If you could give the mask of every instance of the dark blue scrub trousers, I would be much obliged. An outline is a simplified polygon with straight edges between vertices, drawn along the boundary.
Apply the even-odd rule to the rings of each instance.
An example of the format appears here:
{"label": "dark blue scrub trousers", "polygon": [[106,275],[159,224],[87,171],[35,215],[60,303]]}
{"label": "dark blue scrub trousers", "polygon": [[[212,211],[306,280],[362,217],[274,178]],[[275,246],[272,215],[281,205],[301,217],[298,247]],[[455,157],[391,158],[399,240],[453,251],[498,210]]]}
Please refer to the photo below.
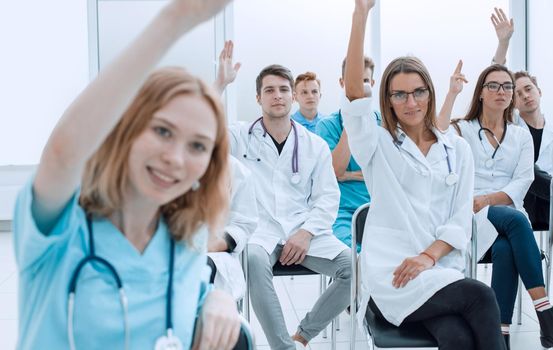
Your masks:
{"label": "dark blue scrub trousers", "polygon": [[541,260],[541,255],[528,220],[521,212],[513,208],[505,206],[490,206],[488,214],[488,218],[498,232],[498,236],[491,249],[493,266],[491,286],[494,291],[499,305],[502,324],[511,324],[514,306],[518,287],[518,278],[519,274],[524,285],[527,290],[537,287],[543,287],[544,283]]}

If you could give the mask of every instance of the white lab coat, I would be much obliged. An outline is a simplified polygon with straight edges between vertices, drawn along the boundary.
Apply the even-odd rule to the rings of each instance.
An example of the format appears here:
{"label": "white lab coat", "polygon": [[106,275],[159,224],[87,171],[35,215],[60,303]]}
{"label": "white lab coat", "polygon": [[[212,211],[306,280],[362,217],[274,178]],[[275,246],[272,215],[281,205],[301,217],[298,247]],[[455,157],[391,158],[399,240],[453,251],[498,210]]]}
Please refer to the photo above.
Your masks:
{"label": "white lab coat", "polygon": [[255,185],[259,214],[258,226],[248,243],[261,245],[270,255],[278,244],[282,244],[300,229],[305,229],[313,235],[307,255],[329,259],[333,259],[348,247],[339,241],[332,233],[332,227],[337,215],[340,193],[332,166],[330,151],[325,141],[318,136],[309,132],[302,126],[296,123],[297,128],[300,184],[292,184],[292,159],[294,144],[294,130],[291,130],[280,156],[269,134],[263,137],[263,129],[259,121],[255,124],[251,136],[248,132],[251,122],[240,122],[230,126],[230,135],[231,153],[253,172],[252,180]]}
{"label": "white lab coat", "polygon": [[[434,130],[438,140],[431,148],[425,157],[413,141],[399,130],[397,134],[402,143],[398,146],[385,128],[377,126],[372,117],[370,97],[349,102],[344,96],[341,110],[352,154],[361,167],[371,198],[371,206],[366,220],[361,252],[361,307],[358,315],[361,325],[370,296],[374,300],[384,317],[393,324],[398,325],[409,315],[420,307],[436,292],[451,283],[463,279],[466,262],[465,255],[471,235],[472,195],[474,178],[472,154],[467,143],[457,136]],[[424,271],[403,288],[395,289],[392,284],[394,270],[408,257],[417,256],[436,240],[443,240],[454,248],[448,255],[438,260],[436,266]],[[460,180],[453,186],[448,186],[444,180],[450,174],[447,159],[448,154],[452,172],[457,174]]]}
{"label": "white lab coat", "polygon": [[[545,119],[545,125],[543,131],[539,154],[536,163],[541,170],[545,171],[551,175],[553,175],[553,124]],[[529,131],[528,127],[523,118],[518,115],[515,115],[515,124]]]}
{"label": "white lab coat", "polygon": [[224,231],[228,233],[235,241],[237,245],[232,253],[221,252],[211,253],[208,254],[212,259],[216,266],[217,272],[214,283],[215,288],[223,290],[232,295],[236,300],[240,300],[244,296],[246,285],[242,268],[239,260],[239,256],[257,226],[258,214],[255,193],[255,189],[252,183],[251,172],[235,158],[230,155],[231,175],[231,196],[229,216]]}
{"label": "white lab coat", "polygon": [[[494,152],[494,148],[485,135],[484,131],[480,132],[482,139],[481,141],[478,134],[480,127],[478,120],[469,121],[461,120],[457,123],[463,137],[469,144],[473,153],[475,165],[475,181],[474,196],[483,195],[500,191],[506,193],[513,201],[512,207],[520,211],[528,217],[523,205],[524,198],[534,178],[534,163],[533,142],[529,131],[511,123],[507,124],[505,137],[495,156],[493,167],[488,168],[484,165]],[[477,213],[477,235],[478,251],[485,253],[497,238],[497,232],[487,217],[488,208],[486,207]],[[457,131],[453,126],[448,129],[453,130]]]}

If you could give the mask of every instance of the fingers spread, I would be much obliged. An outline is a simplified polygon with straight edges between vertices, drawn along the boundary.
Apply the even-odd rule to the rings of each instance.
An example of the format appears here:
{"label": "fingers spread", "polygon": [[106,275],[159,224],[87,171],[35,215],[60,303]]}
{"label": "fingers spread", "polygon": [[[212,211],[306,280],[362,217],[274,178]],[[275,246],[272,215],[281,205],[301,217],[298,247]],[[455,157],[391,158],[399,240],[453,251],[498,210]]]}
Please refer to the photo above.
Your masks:
{"label": "fingers spread", "polygon": [[497,28],[498,24],[499,26],[499,21],[497,17],[496,18],[495,14],[492,14],[491,19],[493,25],[495,25],[493,26]]}

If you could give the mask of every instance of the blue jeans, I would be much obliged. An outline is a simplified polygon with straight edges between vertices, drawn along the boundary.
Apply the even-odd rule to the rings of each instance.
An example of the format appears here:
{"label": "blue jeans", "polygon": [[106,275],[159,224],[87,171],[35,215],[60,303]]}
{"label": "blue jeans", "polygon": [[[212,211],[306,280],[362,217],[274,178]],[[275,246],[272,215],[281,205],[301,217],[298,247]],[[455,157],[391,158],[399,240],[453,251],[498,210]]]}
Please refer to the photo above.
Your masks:
{"label": "blue jeans", "polygon": [[537,287],[543,287],[544,283],[541,260],[541,254],[534,237],[532,229],[528,220],[521,212],[513,208],[505,206],[493,206],[489,208],[488,218],[498,232],[498,236],[491,249],[493,266],[492,277],[492,288],[495,292],[500,311],[502,324],[511,324],[514,306],[517,292],[519,274],[524,285],[527,290]]}

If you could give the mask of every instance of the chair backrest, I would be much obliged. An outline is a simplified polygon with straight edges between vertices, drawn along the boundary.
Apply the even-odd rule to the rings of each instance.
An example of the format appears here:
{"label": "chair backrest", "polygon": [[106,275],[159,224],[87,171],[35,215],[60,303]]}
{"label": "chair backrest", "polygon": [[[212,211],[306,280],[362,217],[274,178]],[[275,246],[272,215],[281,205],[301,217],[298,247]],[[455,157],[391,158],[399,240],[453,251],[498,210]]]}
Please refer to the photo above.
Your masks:
{"label": "chair backrest", "polygon": [[377,308],[371,300],[366,312],[365,319],[369,332],[376,347],[381,348],[434,348],[438,346],[436,340],[428,331],[421,322],[404,322],[401,326],[397,327],[386,321],[380,314],[378,317],[372,307]]}
{"label": "chair backrest", "polygon": [[353,215],[352,220],[352,235],[354,235],[357,244],[361,244],[363,237],[365,223],[369,209],[370,209],[370,203],[365,203],[358,208]]}
{"label": "chair backrest", "polygon": [[[384,348],[415,347],[437,347],[436,343],[434,339],[426,330],[422,324],[416,322],[403,324],[402,326],[397,327],[389,323],[381,317],[377,317],[369,305],[367,309],[365,316],[366,325],[373,341],[375,346]],[[357,266],[356,251],[353,247],[355,242],[360,243],[362,242],[365,224],[370,205],[367,203],[358,208],[353,215],[352,220],[352,269],[353,273],[351,290],[352,292],[350,301],[351,305],[355,305],[355,310],[358,310],[357,297]],[[355,322],[355,312],[351,312],[352,328],[354,328]],[[355,339],[355,332],[354,330],[351,339]]]}
{"label": "chair backrest", "polygon": [[245,318],[240,315],[241,327],[240,333],[238,341],[233,350],[251,350],[255,349],[255,342],[254,335],[248,322]]}

